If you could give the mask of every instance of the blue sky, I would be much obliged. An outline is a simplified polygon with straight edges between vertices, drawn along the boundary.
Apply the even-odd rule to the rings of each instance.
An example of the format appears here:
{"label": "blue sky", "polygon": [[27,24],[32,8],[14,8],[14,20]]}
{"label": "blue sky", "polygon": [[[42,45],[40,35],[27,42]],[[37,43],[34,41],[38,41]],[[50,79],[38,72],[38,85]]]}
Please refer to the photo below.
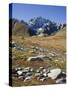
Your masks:
{"label": "blue sky", "polygon": [[31,19],[31,18],[40,16],[44,18],[49,19],[57,23],[66,23],[66,7],[64,6],[54,6],[42,5],[38,5],[24,4],[13,4],[12,7],[12,18],[17,18],[15,19],[23,20],[29,22],[27,21]]}

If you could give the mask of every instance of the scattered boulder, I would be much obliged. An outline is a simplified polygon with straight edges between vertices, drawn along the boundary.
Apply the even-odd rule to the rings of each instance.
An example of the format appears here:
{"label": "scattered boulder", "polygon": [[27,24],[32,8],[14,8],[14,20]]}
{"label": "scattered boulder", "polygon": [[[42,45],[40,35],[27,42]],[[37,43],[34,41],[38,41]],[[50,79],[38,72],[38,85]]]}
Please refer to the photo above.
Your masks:
{"label": "scattered boulder", "polygon": [[17,78],[21,80],[24,81],[25,77],[26,76],[20,76]]}
{"label": "scattered boulder", "polygon": [[61,72],[57,77],[56,79],[56,83],[60,84],[61,83],[66,83],[66,73],[65,72]]}
{"label": "scattered boulder", "polygon": [[17,71],[17,75],[19,76],[22,75],[23,71]]}
{"label": "scattered boulder", "polygon": [[44,73],[46,73],[46,69],[45,68],[41,71]]}
{"label": "scattered boulder", "polygon": [[56,82],[58,84],[66,83],[66,78],[59,78],[61,79],[57,79]]}
{"label": "scattered boulder", "polygon": [[53,53],[49,53],[48,56],[53,57],[57,56]]}
{"label": "scattered boulder", "polygon": [[39,56],[30,57],[26,60],[28,61],[45,61],[42,59],[46,56],[44,55],[37,55]]}
{"label": "scattered boulder", "polygon": [[57,77],[56,79],[65,78],[66,78],[66,73],[65,72],[61,72]]}
{"label": "scattered boulder", "polygon": [[37,80],[43,81],[48,79],[49,78],[43,75],[41,75],[37,77]]}
{"label": "scattered boulder", "polygon": [[47,79],[44,77],[39,79],[41,80],[39,81],[43,81]]}
{"label": "scattered boulder", "polygon": [[28,76],[32,76],[32,73],[31,72],[27,72],[25,76],[27,77]]}
{"label": "scattered boulder", "polygon": [[47,73],[43,73],[43,74],[46,78],[47,74]]}
{"label": "scattered boulder", "polygon": [[[44,67],[39,67],[39,69],[36,70],[36,71],[33,70],[33,68],[30,67],[27,67],[25,68],[25,67],[18,67],[16,68],[15,69],[13,68],[12,73],[13,73],[14,77],[17,77],[19,79],[23,81],[26,82],[26,81],[31,81],[32,80],[32,78],[34,78],[35,77],[37,80],[44,81],[44,80],[48,80],[48,78],[51,78],[51,79],[55,80],[58,85],[58,83],[65,83],[66,82],[66,73],[65,72],[62,72],[62,70],[60,68],[55,68],[55,69],[46,69]],[[35,76],[33,77],[33,76]],[[33,72],[34,71],[34,72]]]}
{"label": "scattered boulder", "polygon": [[50,70],[50,73],[48,73],[48,77],[50,77],[52,79],[56,79],[61,72],[61,69],[58,68]]}
{"label": "scattered boulder", "polygon": [[33,80],[32,79],[32,76],[27,76],[26,78],[25,76],[24,82],[29,81]]}
{"label": "scattered boulder", "polygon": [[37,77],[41,75],[41,73],[39,72],[37,73],[35,73],[35,77]]}

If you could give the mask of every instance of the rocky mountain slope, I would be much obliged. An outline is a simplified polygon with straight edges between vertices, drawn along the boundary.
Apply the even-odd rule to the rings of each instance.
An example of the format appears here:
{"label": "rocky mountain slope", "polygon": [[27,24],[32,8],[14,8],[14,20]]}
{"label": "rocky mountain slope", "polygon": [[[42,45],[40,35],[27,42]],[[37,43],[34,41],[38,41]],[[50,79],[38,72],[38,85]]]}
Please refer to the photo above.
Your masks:
{"label": "rocky mountain slope", "polygon": [[[44,18],[40,17],[38,17],[30,19],[28,22],[23,21],[25,20],[20,21],[16,19],[10,19],[10,23],[11,21],[10,26],[10,30],[12,27],[12,33],[13,35],[26,36],[36,36],[34,35],[39,36],[46,36],[53,35],[59,31],[60,29],[65,27],[66,25],[67,24],[60,25],[62,24],[58,25],[56,23]],[[11,23],[12,23],[12,24],[11,25]]]}

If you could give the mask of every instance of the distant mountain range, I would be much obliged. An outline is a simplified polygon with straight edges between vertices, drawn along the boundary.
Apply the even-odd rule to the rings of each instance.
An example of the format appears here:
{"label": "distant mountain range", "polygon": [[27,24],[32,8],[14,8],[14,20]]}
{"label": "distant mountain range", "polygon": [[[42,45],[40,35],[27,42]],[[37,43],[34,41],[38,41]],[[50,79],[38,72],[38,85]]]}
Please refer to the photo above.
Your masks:
{"label": "distant mountain range", "polygon": [[[20,21],[16,19],[10,19],[9,21],[9,25],[11,29],[12,27],[12,34],[14,35],[18,35],[23,36],[21,35],[30,36],[36,35],[41,36],[46,36],[55,34],[57,32],[62,28],[66,27],[66,24],[60,25],[62,24],[58,25],[56,23],[44,18],[40,17],[36,17],[31,19],[28,21],[28,23],[23,20]],[[12,26],[11,24],[12,22]]]}

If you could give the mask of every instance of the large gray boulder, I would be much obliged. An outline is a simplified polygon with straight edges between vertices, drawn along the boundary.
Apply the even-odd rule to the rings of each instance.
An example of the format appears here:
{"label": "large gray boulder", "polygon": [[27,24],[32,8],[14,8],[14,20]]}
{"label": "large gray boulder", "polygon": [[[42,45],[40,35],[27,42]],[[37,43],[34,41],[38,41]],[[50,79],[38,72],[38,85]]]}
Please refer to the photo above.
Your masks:
{"label": "large gray boulder", "polygon": [[50,70],[50,73],[48,73],[48,77],[50,77],[52,79],[56,79],[61,72],[61,69],[58,68]]}

